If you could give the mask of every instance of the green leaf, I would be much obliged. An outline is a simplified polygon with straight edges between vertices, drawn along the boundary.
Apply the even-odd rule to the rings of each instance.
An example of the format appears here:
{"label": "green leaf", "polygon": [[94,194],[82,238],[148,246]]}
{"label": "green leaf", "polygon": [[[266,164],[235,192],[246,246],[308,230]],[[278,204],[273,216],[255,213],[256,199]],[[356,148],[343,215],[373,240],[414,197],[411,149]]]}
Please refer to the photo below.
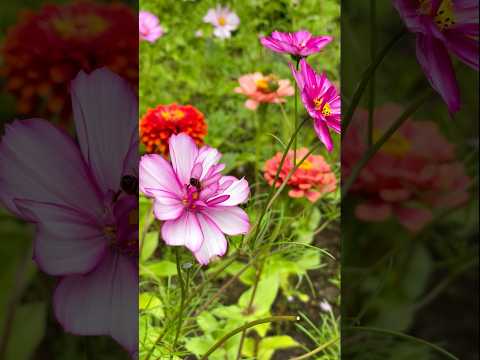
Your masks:
{"label": "green leaf", "polygon": [[265,338],[260,341],[258,351],[258,360],[270,360],[276,350],[291,348],[300,346],[298,342],[291,337],[286,335],[284,336],[274,336]]}
{"label": "green leaf", "polygon": [[[260,280],[258,285],[253,303],[253,309],[255,313],[264,313],[268,312],[276,297],[278,292],[279,286],[279,275],[272,275]],[[239,300],[239,306],[242,308],[248,308],[253,289],[252,287],[242,294]]]}
{"label": "green leaf", "polygon": [[200,314],[197,318],[197,322],[201,329],[206,333],[211,333],[216,330],[219,325],[218,322],[213,315],[209,312],[205,311]]}
{"label": "green leaf", "polygon": [[164,317],[163,306],[161,300],[154,294],[149,292],[145,292],[140,294],[139,299],[139,309],[149,313],[156,317],[160,319]]}
{"label": "green leaf", "polygon": [[140,259],[141,261],[145,261],[149,259],[154,253],[158,245],[158,239],[159,235],[158,232],[150,232],[146,234],[144,241],[142,245],[142,249]]}
{"label": "green leaf", "polygon": [[46,304],[42,302],[34,302],[18,306],[16,310],[12,326],[11,333],[8,343],[6,353],[6,359],[19,360],[26,360],[31,359],[35,350],[41,341],[45,334],[46,314]]}
{"label": "green leaf", "polygon": [[156,261],[145,264],[140,267],[140,275],[148,277],[168,277],[173,276],[177,274],[176,264],[173,262],[165,260],[160,261]]}

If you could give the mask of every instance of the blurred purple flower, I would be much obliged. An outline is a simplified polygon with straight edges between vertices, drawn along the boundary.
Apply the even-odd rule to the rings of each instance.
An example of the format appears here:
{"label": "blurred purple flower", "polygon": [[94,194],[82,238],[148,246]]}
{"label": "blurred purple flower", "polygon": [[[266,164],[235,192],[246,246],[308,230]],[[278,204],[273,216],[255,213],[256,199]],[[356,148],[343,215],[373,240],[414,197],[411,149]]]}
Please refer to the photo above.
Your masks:
{"label": "blurred purple flower", "polygon": [[161,26],[157,17],[153,14],[147,11],[139,11],[139,40],[145,40],[151,43],[155,42],[159,38],[164,34],[164,30]]}
{"label": "blurred purple flower", "polygon": [[0,145],[0,201],[13,213],[25,220],[36,224],[33,256],[40,269],[48,274],[61,277],[55,290],[53,303],[55,316],[66,332],[78,335],[110,335],[132,354],[136,352],[138,345],[137,320],[138,302],[138,204],[137,194],[121,192],[122,178],[136,176],[138,167],[137,142],[137,101],[128,84],[118,76],[105,69],[99,69],[88,75],[81,71],[72,82],[71,90],[78,144],[68,135],[47,121],[40,119],[18,120],[9,125]]}
{"label": "blurred purple flower", "polygon": [[158,154],[145,155],[141,158],[139,170],[140,182],[140,190],[146,195],[154,198],[154,214],[157,219],[164,221],[161,231],[164,241],[170,246],[185,246],[193,252],[199,263],[206,265],[214,256],[223,256],[227,249],[227,243],[224,234],[231,235],[246,234],[250,227],[248,216],[238,205],[246,201],[249,195],[249,189],[248,182],[244,179],[239,180],[232,176],[224,176],[220,173],[224,168],[225,164],[217,164],[222,155],[215,149],[205,146],[198,149],[192,138],[182,132],[178,135],[172,135],[169,142],[170,155],[171,163]]}
{"label": "blurred purple flower", "polygon": [[203,20],[206,23],[211,23],[214,27],[214,36],[221,38],[227,38],[231,37],[231,32],[237,29],[239,25],[240,20],[236,13],[232,11],[227,7],[223,7],[219,5],[214,9],[209,9]]}
{"label": "blurred purple flower", "polygon": [[325,145],[328,151],[332,151],[333,147],[333,142],[329,130],[330,129],[340,134],[341,124],[341,100],[336,88],[327,78],[325,74],[319,75],[310,66],[305,59],[300,59],[300,70],[296,71],[292,63],[289,64],[293,75],[301,92],[302,101],[307,111],[314,121],[314,128],[319,138]]}
{"label": "blurred purple flower", "polygon": [[457,112],[461,108],[460,92],[450,57],[451,52],[463,62],[472,68],[478,71],[479,63],[479,54],[478,39],[479,29],[478,0],[393,0],[394,5],[410,31],[417,35],[416,52],[418,61],[431,85],[442,97],[451,113]]}
{"label": "blurred purple flower", "polygon": [[275,52],[282,53],[288,53],[295,57],[305,57],[321,51],[324,47],[332,41],[332,36],[313,36],[310,32],[303,30],[292,33],[287,33],[275,31],[269,36],[261,38],[261,44]]}

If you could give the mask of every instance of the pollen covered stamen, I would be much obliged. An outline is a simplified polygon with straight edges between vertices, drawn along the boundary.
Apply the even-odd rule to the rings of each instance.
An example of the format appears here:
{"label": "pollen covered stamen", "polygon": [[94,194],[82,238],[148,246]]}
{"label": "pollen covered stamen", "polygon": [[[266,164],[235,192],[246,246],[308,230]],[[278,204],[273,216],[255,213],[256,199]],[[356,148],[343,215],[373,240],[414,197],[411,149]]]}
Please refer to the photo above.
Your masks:
{"label": "pollen covered stamen", "polygon": [[455,25],[455,21],[452,1],[450,0],[443,0],[434,18],[435,22],[439,28],[441,30],[445,30],[449,28],[454,25]]}
{"label": "pollen covered stamen", "polygon": [[328,102],[324,102],[324,99],[322,98],[315,98],[313,101],[314,106],[315,110],[320,111],[323,116],[327,117],[331,115],[331,108]]}

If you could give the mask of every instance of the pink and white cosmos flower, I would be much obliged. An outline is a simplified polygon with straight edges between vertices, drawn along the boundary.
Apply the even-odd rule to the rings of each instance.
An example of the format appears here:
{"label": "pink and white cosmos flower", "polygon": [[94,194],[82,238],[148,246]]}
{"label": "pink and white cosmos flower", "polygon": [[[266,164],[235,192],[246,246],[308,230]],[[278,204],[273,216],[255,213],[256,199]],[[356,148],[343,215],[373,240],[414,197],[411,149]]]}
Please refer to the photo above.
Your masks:
{"label": "pink and white cosmos flower", "polygon": [[248,216],[238,205],[245,202],[249,195],[249,185],[245,179],[238,179],[232,176],[224,176],[220,173],[226,165],[218,163],[221,157],[220,153],[215,149],[205,146],[198,149],[192,138],[182,132],[178,135],[172,135],[169,141],[170,156],[171,162],[156,154],[144,155],[141,159],[139,169],[139,177],[140,189],[145,195],[154,198],[154,211],[155,217],[163,222],[161,232],[163,240],[170,246],[186,246],[203,266],[208,264],[210,260],[216,256],[223,256],[227,250],[227,241],[224,234],[229,235],[247,234],[250,228]]}
{"label": "pink and white cosmos flower", "polygon": [[300,70],[296,71],[293,65],[289,64],[293,75],[301,92],[302,101],[307,111],[314,121],[314,128],[319,138],[325,145],[328,151],[332,151],[333,147],[333,143],[329,129],[331,129],[337,133],[341,132],[341,99],[336,88],[328,79],[324,73],[320,75],[315,72],[305,59],[301,59],[300,64]]}
{"label": "pink and white cosmos flower", "polygon": [[147,41],[151,43],[155,42],[159,38],[163,35],[164,31],[159,22],[159,19],[153,14],[147,11],[139,11],[139,39]]}
{"label": "pink and white cosmos flower", "polygon": [[223,7],[219,5],[214,9],[209,9],[203,20],[206,23],[211,23],[214,27],[214,36],[221,38],[231,38],[231,32],[237,29],[240,23],[240,20],[236,13],[232,11],[227,7]]}
{"label": "pink and white cosmos flower", "polygon": [[66,332],[78,335],[110,335],[135,357],[138,347],[138,195],[121,191],[122,178],[136,176],[138,165],[138,111],[137,100],[129,85],[119,77],[106,69],[99,69],[88,75],[81,71],[71,84],[72,100],[78,143],[70,136],[47,121],[40,119],[17,120],[7,127],[0,145],[0,200],[6,208],[19,217],[37,226],[33,247],[33,258],[41,270],[60,279],[54,293],[53,303],[55,316]]}

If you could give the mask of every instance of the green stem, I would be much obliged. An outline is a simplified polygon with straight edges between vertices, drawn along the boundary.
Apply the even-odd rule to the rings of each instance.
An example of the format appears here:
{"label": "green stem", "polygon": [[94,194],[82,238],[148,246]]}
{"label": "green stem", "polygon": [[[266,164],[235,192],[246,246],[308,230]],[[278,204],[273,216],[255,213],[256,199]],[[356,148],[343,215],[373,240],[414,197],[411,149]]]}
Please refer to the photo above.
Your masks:
{"label": "green stem", "polygon": [[[257,267],[255,281],[254,285],[247,309],[245,310],[249,313],[251,312],[258,287],[264,263],[262,261],[261,266]],[[245,328],[242,332],[237,354],[237,360],[241,359],[242,349],[243,351],[243,346],[247,330]]]}
{"label": "green stem", "polygon": [[382,50],[377,56],[375,60],[363,73],[360,81],[354,93],[351,101],[349,106],[346,111],[342,119],[342,133],[345,134],[350,123],[354,112],[359,103],[364,92],[378,66],[380,65],[385,57],[388,53],[393,47],[406,33],[405,29],[402,29]]}
{"label": "green stem", "polygon": [[262,319],[257,320],[247,323],[240,327],[231,331],[224,336],[205,353],[200,360],[208,360],[209,356],[215,351],[219,348],[229,339],[239,333],[252,327],[266,323],[274,322],[279,321],[297,321],[300,319],[296,316],[273,316]]}
{"label": "green stem", "polygon": [[458,358],[446,350],[440,347],[425,340],[412,336],[402,333],[380,328],[360,326],[356,326],[352,327],[347,327],[347,329],[354,330],[370,332],[378,333],[391,336],[396,337],[415,342],[422,345],[429,347],[437,352],[442,354],[451,359],[456,360],[460,360]]}
{"label": "green stem", "polygon": [[[294,98],[295,96],[294,103],[294,128],[297,129],[298,125],[298,86],[294,86],[295,90]],[[294,136],[294,158],[293,163],[295,166],[296,162],[297,140],[297,136]],[[298,73],[300,59],[296,59],[296,70]]]}
{"label": "green stem", "polygon": [[330,346],[335,343],[339,340],[339,337],[338,336],[333,339],[321,345],[315,349],[303,355],[290,359],[291,360],[301,360],[309,358],[317,354]]}
{"label": "green stem", "polygon": [[342,200],[348,193],[348,192],[360,173],[360,172],[369,161],[400,127],[415,111],[429,99],[430,99],[433,94],[432,90],[429,90],[421,96],[403,112],[395,122],[391,126],[380,138],[376,143],[365,152],[363,156],[352,169],[350,176],[346,179],[345,183],[342,187],[341,194]]}
{"label": "green stem", "polygon": [[[179,248],[175,247],[176,262],[178,278],[181,292],[181,300],[180,304],[178,320],[176,332],[173,345],[173,352],[176,349],[179,336],[181,331],[183,320],[183,315],[185,300],[185,284],[183,280],[181,269],[180,260]],[[170,359],[172,359],[173,353],[170,355]]]}
{"label": "green stem", "polygon": [[[368,120],[367,142],[369,149],[373,143],[373,124],[375,101],[375,73],[372,73],[369,87]],[[372,64],[375,60],[376,50],[376,31],[377,33],[376,24],[376,0],[370,0],[370,60]]]}
{"label": "green stem", "polygon": [[279,175],[284,163],[289,150],[303,125],[305,124],[308,119],[304,119],[296,129],[290,140],[285,148],[279,165],[277,169],[275,177],[272,183],[268,197],[264,207],[260,215],[258,220],[255,225],[256,228],[254,236],[252,237],[251,248],[253,249],[255,245],[259,232],[261,223],[266,213],[268,204],[274,194],[275,189],[275,185],[278,181]]}

